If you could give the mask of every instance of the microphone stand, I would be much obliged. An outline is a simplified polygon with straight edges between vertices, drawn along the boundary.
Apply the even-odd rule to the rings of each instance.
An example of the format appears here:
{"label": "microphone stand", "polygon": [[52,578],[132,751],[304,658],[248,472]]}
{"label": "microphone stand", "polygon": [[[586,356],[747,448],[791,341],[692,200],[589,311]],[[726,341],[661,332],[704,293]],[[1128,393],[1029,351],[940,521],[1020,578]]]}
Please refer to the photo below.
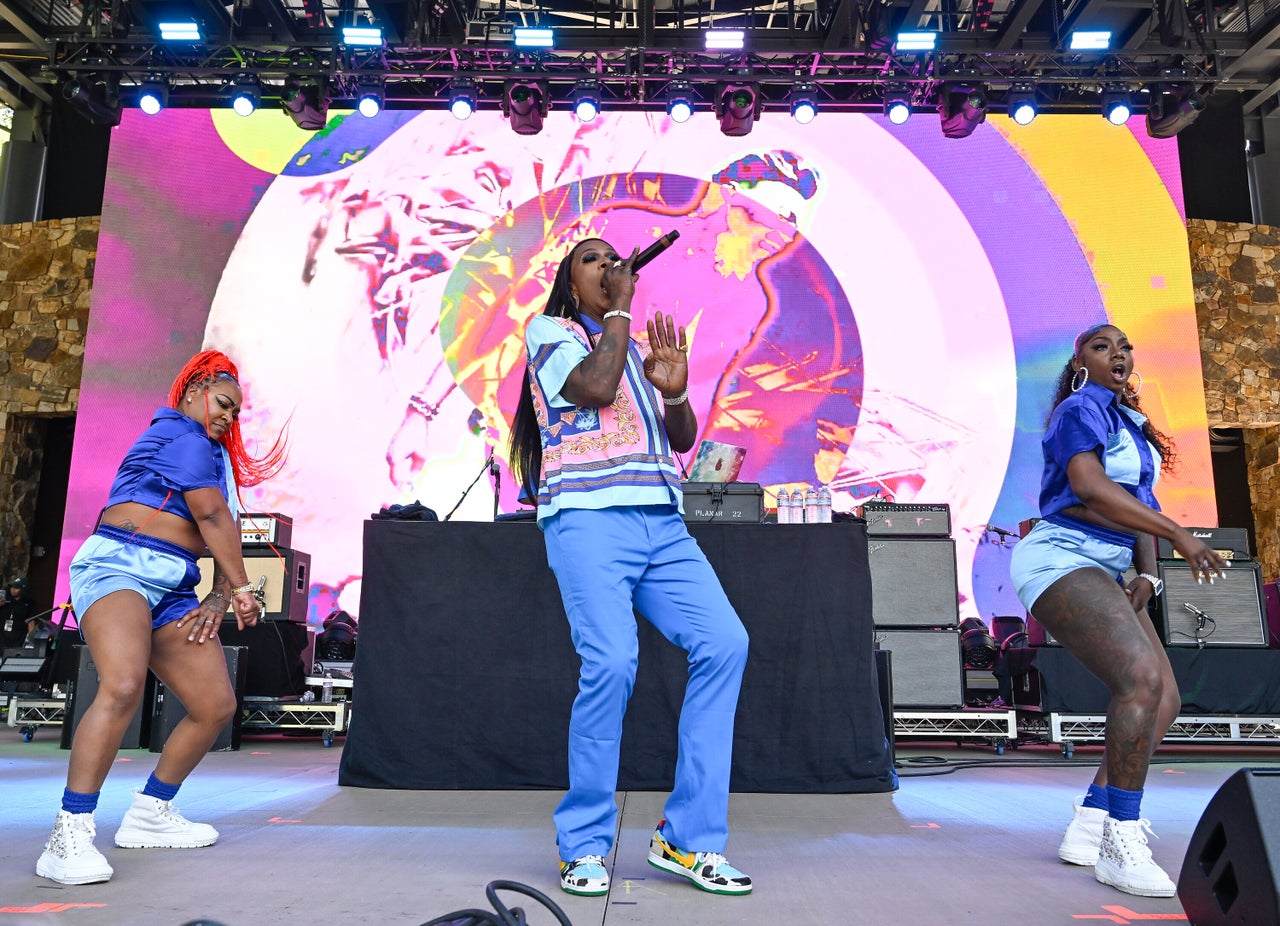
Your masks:
{"label": "microphone stand", "polygon": [[[448,522],[466,498],[482,476],[493,467],[497,468],[494,459],[494,453],[492,449],[483,465],[472,482],[464,491],[458,501],[443,519],[444,522]],[[495,520],[498,501],[495,492]]]}
{"label": "microphone stand", "polygon": [[493,508],[493,519],[496,523],[499,514],[500,496],[500,467],[496,461],[492,452],[489,454],[488,468],[493,480],[494,507]]}

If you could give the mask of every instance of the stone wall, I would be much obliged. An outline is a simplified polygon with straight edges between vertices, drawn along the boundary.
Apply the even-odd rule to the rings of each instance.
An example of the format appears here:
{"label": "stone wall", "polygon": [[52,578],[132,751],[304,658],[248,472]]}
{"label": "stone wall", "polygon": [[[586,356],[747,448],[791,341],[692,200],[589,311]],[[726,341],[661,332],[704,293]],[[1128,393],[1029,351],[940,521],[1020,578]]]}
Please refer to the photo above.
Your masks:
{"label": "stone wall", "polygon": [[42,457],[44,427],[39,418],[74,415],[78,403],[90,293],[100,223],[98,216],[0,227],[0,575],[6,576],[27,571],[30,553],[30,536]]}
{"label": "stone wall", "polygon": [[1280,578],[1280,458],[1280,427],[1244,429],[1246,461],[1248,466],[1250,495],[1252,500],[1258,556],[1261,561],[1264,580],[1270,581]]}

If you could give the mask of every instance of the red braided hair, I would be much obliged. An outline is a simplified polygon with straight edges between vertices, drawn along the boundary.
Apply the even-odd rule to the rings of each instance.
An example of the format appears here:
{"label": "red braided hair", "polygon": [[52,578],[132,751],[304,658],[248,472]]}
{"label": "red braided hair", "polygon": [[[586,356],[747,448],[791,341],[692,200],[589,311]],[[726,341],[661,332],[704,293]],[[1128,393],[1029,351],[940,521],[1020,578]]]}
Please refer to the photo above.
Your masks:
{"label": "red braided hair", "polygon": [[[237,487],[249,487],[257,485],[279,472],[285,463],[286,448],[282,434],[261,458],[250,457],[244,446],[238,419],[233,419],[231,425],[223,435],[220,442],[228,449]],[[219,379],[230,379],[239,385],[239,372],[233,361],[219,350],[205,350],[192,357],[178,374],[171,387],[168,399],[170,407],[177,409],[187,389],[194,384],[207,386]],[[208,419],[208,397],[206,389],[206,422]]]}

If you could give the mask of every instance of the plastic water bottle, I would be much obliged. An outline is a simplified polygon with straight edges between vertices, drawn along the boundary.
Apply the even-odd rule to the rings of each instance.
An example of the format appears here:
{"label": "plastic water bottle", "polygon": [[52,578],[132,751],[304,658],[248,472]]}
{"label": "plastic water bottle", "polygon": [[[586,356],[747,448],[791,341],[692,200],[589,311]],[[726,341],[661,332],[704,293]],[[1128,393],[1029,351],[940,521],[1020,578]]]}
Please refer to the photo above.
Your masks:
{"label": "plastic water bottle", "polygon": [[809,487],[803,497],[805,523],[814,524],[819,522],[819,513],[818,496],[817,492],[813,487]]}
{"label": "plastic water bottle", "polygon": [[805,523],[805,500],[804,491],[800,488],[796,488],[793,493],[792,498],[792,506],[793,510],[792,519],[792,523],[799,524]]}
{"label": "plastic water bottle", "polygon": [[832,523],[832,498],[830,490],[826,485],[821,485],[818,490],[818,519],[819,523]]}
{"label": "plastic water bottle", "polygon": [[787,524],[791,523],[792,517],[791,499],[789,491],[784,488],[777,491],[777,523],[782,524]]}
{"label": "plastic water bottle", "polygon": [[334,691],[333,680],[331,671],[326,671],[323,679],[321,702],[326,703],[333,703]]}

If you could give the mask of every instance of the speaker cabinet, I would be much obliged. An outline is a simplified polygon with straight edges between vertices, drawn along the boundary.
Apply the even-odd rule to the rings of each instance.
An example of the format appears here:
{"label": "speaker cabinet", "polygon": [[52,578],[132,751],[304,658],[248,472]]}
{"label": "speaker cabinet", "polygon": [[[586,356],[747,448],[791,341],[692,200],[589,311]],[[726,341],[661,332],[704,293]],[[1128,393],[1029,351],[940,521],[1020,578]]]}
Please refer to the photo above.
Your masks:
{"label": "speaker cabinet", "polygon": [[1234,773],[1211,799],[1193,833],[1178,879],[1177,895],[1192,926],[1224,926],[1228,924],[1280,924],[1280,874],[1280,769],[1244,768]]}
{"label": "speaker cabinet", "polygon": [[960,634],[954,630],[925,630],[915,629],[889,630],[877,629],[875,636],[880,649],[890,651],[892,670],[891,693],[893,708],[914,708],[921,707],[948,708],[963,706],[964,684],[961,657]]}
{"label": "speaker cabinet", "polygon": [[929,539],[914,538],[910,539],[871,537],[868,542],[869,563],[872,588],[872,616],[876,627],[954,627],[959,623],[955,542],[949,538]]}
{"label": "speaker cabinet", "polygon": [[[67,684],[67,695],[60,743],[61,749],[70,749],[76,728],[96,696],[100,683],[100,676],[87,645],[71,646],[71,660],[72,672]],[[121,745],[125,749],[145,748],[148,742],[150,711],[146,709],[151,701],[155,677],[148,671],[142,701],[127,727]]]}
{"label": "speaker cabinet", "polygon": [[1173,646],[1268,646],[1268,634],[1262,590],[1260,563],[1236,561],[1225,572],[1224,578],[1216,578],[1214,583],[1197,584],[1189,567],[1177,561],[1161,561],[1158,567],[1164,586],[1162,602],[1165,644]]}
{"label": "speaker cabinet", "polygon": [[244,692],[247,696],[276,698],[301,695],[306,688],[305,680],[315,661],[316,634],[305,624],[281,621],[261,622],[255,627],[239,630],[233,620],[224,620],[218,635],[224,646],[239,646],[247,649],[247,668]]}
{"label": "speaker cabinet", "polygon": [[[264,620],[305,623],[307,618],[311,554],[279,547],[278,551],[269,548],[243,548],[243,554],[249,582],[256,586],[264,579],[265,605],[263,615]],[[194,591],[201,599],[211,590],[214,568],[213,558],[206,556],[199,559],[202,578]]]}
{"label": "speaker cabinet", "polygon": [[877,687],[882,713],[882,719],[886,741],[888,745],[891,759],[895,758],[895,735],[893,715],[892,654],[889,650],[877,648],[873,651],[877,675]]}
{"label": "speaker cabinet", "polygon": [[[231,683],[236,696],[236,710],[231,720],[220,733],[210,751],[239,750],[241,741],[241,727],[245,689],[245,675],[248,651],[245,647],[222,646]],[[188,713],[181,701],[164,683],[157,679],[151,705],[150,751],[160,752],[172,731]]]}

